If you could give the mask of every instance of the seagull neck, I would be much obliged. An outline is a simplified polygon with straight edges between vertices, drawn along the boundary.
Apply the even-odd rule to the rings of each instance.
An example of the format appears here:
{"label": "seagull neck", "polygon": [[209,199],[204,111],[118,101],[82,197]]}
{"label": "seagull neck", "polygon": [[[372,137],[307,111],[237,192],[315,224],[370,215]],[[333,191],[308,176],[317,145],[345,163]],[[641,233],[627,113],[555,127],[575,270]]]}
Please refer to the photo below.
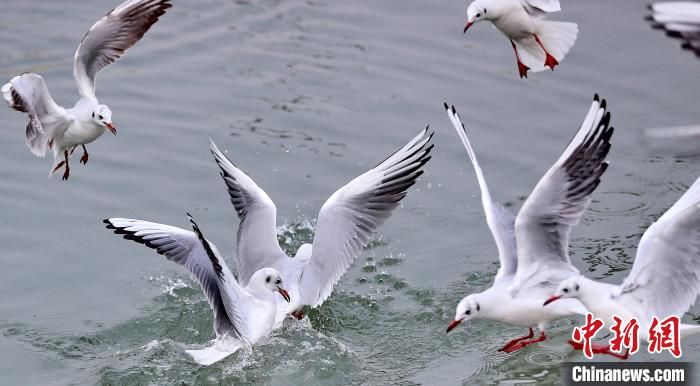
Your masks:
{"label": "seagull neck", "polygon": [[585,305],[589,310],[606,298],[609,298],[610,292],[612,285],[595,281],[587,278],[582,278],[580,284],[579,296],[578,297],[579,301]]}

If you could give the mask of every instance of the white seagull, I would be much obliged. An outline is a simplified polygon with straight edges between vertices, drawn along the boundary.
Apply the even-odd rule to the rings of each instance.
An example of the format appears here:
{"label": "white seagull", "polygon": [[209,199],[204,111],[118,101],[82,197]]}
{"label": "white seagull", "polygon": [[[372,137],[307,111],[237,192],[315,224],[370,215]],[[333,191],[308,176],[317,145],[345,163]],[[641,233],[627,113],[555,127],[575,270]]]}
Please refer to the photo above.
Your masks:
{"label": "white seagull", "polygon": [[270,198],[254,181],[238,168],[211,141],[211,150],[219,166],[232,203],[240,220],[236,241],[238,277],[243,286],[250,281],[254,272],[262,267],[274,267],[281,273],[292,300],[289,304],[278,302],[277,327],[281,326],[287,314],[299,319],[303,318],[303,307],[308,306],[312,308],[319,306],[330,296],[335,285],[367,244],[378,227],[388,218],[423,172],[422,167],[430,158],[432,132],[428,134],[427,127],[407,144],[376,166],[339,189],[323,204],[319,213],[312,244],[303,244],[292,259],[278,245],[276,222],[276,206]]}
{"label": "white seagull", "polygon": [[[574,276],[563,281],[552,296],[544,302],[545,309],[563,300],[572,298],[580,300],[594,316],[601,319],[608,326],[614,326],[613,316],[619,316],[623,327],[634,318],[638,321],[640,339],[649,342],[649,328],[655,316],[660,321],[669,316],[682,316],[694,303],[700,291],[700,177],[681,197],[678,201],[645,231],[639,242],[634,263],[628,275],[620,285],[599,282],[580,276]],[[680,324],[680,338],[700,332],[700,325]],[[608,345],[593,345],[594,353],[611,353]],[[581,349],[580,345],[570,342],[576,348]]]}
{"label": "white seagull", "polygon": [[88,160],[88,155],[85,145],[95,140],[107,130],[116,135],[116,129],[112,122],[112,113],[109,107],[99,103],[95,93],[95,78],[99,72],[120,58],[128,48],[134,45],[171,5],[168,0],[128,0],[111,11],[92,26],[83,38],[75,54],[73,74],[81,97],[72,108],[65,109],[54,102],[42,77],[33,73],[24,73],[14,77],[0,89],[9,106],[18,111],[27,113],[29,118],[26,127],[26,143],[35,156],[44,157],[48,148],[53,150],[54,160],[49,177],[65,166],[63,180],[67,180],[70,173],[68,162],[70,156],[78,146],[82,146],[83,152],[80,162],[86,164]]}
{"label": "white seagull", "polygon": [[289,293],[283,288],[283,279],[277,269],[265,267],[257,270],[245,286],[239,285],[214,244],[205,239],[200,229],[189,214],[187,214],[194,232],[184,230],[176,227],[145,221],[121,218],[112,218],[104,220],[108,228],[130,240],[146,245],[173,262],[183,266],[196,278],[205,294],[214,314],[214,329],[218,342],[210,347],[202,350],[191,350],[187,351],[198,364],[209,365],[226,357],[241,348],[253,345],[262,338],[268,336],[273,328],[277,312],[276,292],[280,293],[286,302],[290,301]]}
{"label": "white seagull", "polygon": [[681,39],[683,48],[693,51],[696,56],[700,57],[700,2],[680,1],[672,1],[649,4],[652,14],[646,18],[651,21],[653,27],[665,30],[668,36]]}
{"label": "white seagull", "polygon": [[543,71],[547,67],[552,69],[562,61],[576,40],[578,32],[577,23],[548,21],[543,19],[546,14],[561,11],[559,0],[475,0],[469,6],[467,12],[467,22],[464,29],[465,33],[474,24],[483,20],[491,21],[493,25],[509,38],[516,57],[520,78],[527,77],[527,70],[535,72]]}
{"label": "white seagull", "polygon": [[[581,127],[557,161],[540,180],[524,204],[517,217],[492,199],[463,124],[454,108],[450,108],[445,104],[450,119],[467,151],[477,176],[487,223],[496,242],[499,256],[500,266],[492,286],[483,292],[466,296],[457,306],[454,320],[448,326],[447,333],[466,320],[485,319],[529,328],[529,334],[509,341],[499,351],[512,352],[545,339],[545,330],[553,320],[573,315],[585,314],[586,310],[578,301],[569,301],[551,309],[543,309],[542,304],[543,296],[548,296],[564,278],[578,274],[577,270],[570,263],[568,252],[569,234],[572,226],[576,225],[591,201],[591,197],[608,165],[605,159],[610,148],[610,138],[614,130],[609,125],[610,115],[606,110],[606,100],[600,102],[597,94]],[[541,333],[539,337],[534,338],[533,325],[537,325]]]}

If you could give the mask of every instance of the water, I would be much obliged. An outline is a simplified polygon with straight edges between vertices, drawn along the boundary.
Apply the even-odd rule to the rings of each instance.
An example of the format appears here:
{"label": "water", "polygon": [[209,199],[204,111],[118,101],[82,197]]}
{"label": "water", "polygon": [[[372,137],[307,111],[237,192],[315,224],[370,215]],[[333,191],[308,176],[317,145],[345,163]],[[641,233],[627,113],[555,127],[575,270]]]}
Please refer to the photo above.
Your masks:
{"label": "water", "polygon": [[[579,22],[581,32],[576,46],[558,69],[520,81],[507,39],[484,23],[461,35],[467,7],[463,1],[429,2],[415,0],[353,1],[179,1],[124,59],[98,76],[98,96],[112,108],[119,136],[105,136],[89,146],[91,157],[87,167],[75,163],[69,183],[46,179],[50,161],[34,158],[23,143],[24,116],[1,107],[0,198],[0,264],[0,384],[194,384],[470,384],[557,383],[561,361],[582,359],[564,345],[574,320],[555,324],[549,340],[510,356],[495,352],[506,339],[523,333],[522,329],[474,321],[447,335],[443,333],[461,296],[489,287],[496,270],[495,246],[485,225],[473,172],[442,108],[443,101],[456,105],[468,127],[495,198],[517,208],[576,131],[595,91],[608,99],[616,128],[610,166],[582,223],[573,230],[571,255],[576,266],[594,278],[619,283],[633,262],[636,244],[644,229],[671,205],[698,175],[696,161],[659,156],[642,145],[643,128],[700,123],[700,68],[695,58],[643,22],[644,4],[638,2],[566,1],[555,19]],[[133,217],[186,227],[185,212],[190,211],[207,234],[231,260],[237,221],[207,146],[210,135],[277,203],[283,248],[290,249],[310,238],[318,209],[333,191],[384,158],[429,123],[436,132],[434,156],[426,172],[372,244],[345,275],[326,304],[309,314],[311,320],[276,334],[249,353],[240,353],[207,369],[195,366],[183,351],[212,339],[211,314],[200,290],[186,272],[142,246],[120,239],[104,229],[101,219],[113,216]],[[78,96],[72,78],[72,54],[89,25],[116,4],[110,0],[75,3],[5,0],[0,15],[0,75],[4,80],[24,70],[42,73],[56,102],[70,107]],[[700,358],[697,338],[684,342],[685,361]],[[666,357],[641,354],[637,360],[660,360]],[[685,318],[690,321],[700,310],[696,305]]]}

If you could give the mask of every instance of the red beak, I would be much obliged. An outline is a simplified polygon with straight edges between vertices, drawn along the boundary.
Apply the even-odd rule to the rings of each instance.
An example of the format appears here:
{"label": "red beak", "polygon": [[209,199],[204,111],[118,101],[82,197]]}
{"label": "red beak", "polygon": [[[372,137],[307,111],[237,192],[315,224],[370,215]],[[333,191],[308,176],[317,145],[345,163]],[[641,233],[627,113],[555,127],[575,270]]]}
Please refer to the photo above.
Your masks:
{"label": "red beak", "polygon": [[290,297],[287,291],[284,289],[280,287],[277,287],[277,292],[279,292],[284,299],[289,303],[290,301]]}
{"label": "red beak", "polygon": [[473,25],[473,21],[472,23],[471,21],[467,23],[463,31],[463,33],[466,33],[469,28]]}
{"label": "red beak", "polygon": [[451,321],[447,328],[446,333],[448,333],[452,330],[462,322],[462,320],[455,320]]}
{"label": "red beak", "polygon": [[543,304],[543,306],[545,306],[552,302],[553,302],[561,298],[563,296],[561,295],[557,296],[552,296],[546,300]]}
{"label": "red beak", "polygon": [[112,132],[112,134],[116,135],[117,131],[116,133],[116,128],[114,127],[112,123],[106,123],[106,127]]}

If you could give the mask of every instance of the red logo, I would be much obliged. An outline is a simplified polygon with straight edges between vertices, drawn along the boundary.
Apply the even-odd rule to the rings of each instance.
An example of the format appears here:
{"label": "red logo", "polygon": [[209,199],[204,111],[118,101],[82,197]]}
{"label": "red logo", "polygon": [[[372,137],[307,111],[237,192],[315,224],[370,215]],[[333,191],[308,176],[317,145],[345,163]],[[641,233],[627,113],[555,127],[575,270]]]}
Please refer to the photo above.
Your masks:
{"label": "red logo", "polygon": [[680,357],[682,353],[680,342],[680,319],[676,316],[670,316],[662,321],[659,321],[657,317],[653,318],[648,332],[649,334],[649,340],[648,353],[656,353],[661,352],[666,348],[676,358]]}
{"label": "red logo", "polygon": [[611,351],[621,353],[623,347],[629,349],[629,354],[635,354],[639,349],[639,340],[638,336],[639,324],[635,318],[632,319],[622,328],[622,319],[614,315],[613,319],[616,324],[610,328],[614,336],[609,342],[609,347]]}
{"label": "red logo", "polygon": [[601,320],[593,317],[592,313],[587,313],[586,318],[586,324],[581,327],[575,327],[572,334],[572,338],[573,342],[581,344],[584,355],[591,360],[593,357],[593,347],[591,341],[599,330],[604,326],[604,322]]}

